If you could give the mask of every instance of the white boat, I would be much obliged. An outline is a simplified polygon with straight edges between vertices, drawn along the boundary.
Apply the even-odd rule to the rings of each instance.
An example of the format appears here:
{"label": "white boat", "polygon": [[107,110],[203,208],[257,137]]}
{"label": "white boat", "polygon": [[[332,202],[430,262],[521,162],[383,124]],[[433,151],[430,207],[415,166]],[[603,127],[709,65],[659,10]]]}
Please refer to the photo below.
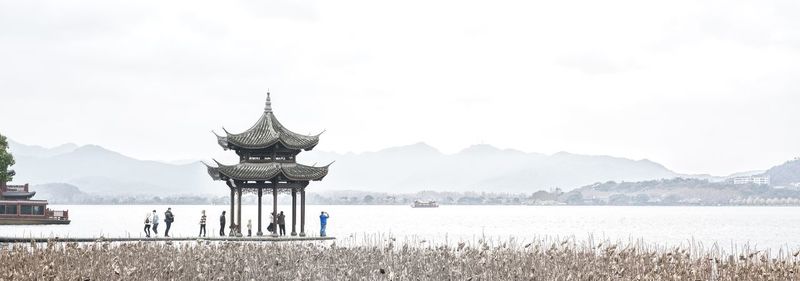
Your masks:
{"label": "white boat", "polygon": [[438,203],[435,201],[425,201],[415,200],[411,206],[413,208],[435,208],[439,207]]}

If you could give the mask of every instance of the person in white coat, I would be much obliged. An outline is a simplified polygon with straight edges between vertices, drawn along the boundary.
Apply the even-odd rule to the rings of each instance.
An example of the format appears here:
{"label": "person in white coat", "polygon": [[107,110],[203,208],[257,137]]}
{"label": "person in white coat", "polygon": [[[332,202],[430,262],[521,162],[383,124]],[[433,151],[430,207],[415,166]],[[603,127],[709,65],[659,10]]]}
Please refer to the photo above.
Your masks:
{"label": "person in white coat", "polygon": [[152,230],[153,232],[157,237],[158,233],[158,227],[160,220],[159,222],[159,217],[156,212],[156,210],[153,210],[151,218],[152,222]]}
{"label": "person in white coat", "polygon": [[251,237],[252,233],[252,220],[250,219],[248,219],[247,225],[248,235],[246,236]]}

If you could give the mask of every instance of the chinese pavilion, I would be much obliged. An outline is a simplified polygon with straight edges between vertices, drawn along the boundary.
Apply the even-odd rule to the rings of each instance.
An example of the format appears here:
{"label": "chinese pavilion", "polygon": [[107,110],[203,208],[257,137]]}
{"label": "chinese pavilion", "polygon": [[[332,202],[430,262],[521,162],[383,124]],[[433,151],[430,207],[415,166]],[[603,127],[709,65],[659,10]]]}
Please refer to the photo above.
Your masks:
{"label": "chinese pavilion", "polygon": [[[292,132],[283,126],[276,118],[272,110],[270,95],[268,91],[264,112],[255,124],[247,130],[238,134],[233,134],[224,129],[225,136],[216,135],[218,143],[224,150],[234,150],[239,157],[239,163],[234,165],[225,165],[214,160],[217,167],[206,165],[210,176],[215,180],[225,181],[230,190],[231,199],[230,212],[230,221],[241,228],[241,199],[244,192],[256,193],[258,197],[258,210],[257,235],[262,236],[262,195],[265,190],[272,193],[273,201],[273,214],[278,214],[277,205],[278,193],[290,193],[292,198],[291,236],[296,236],[297,193],[300,193],[300,236],[305,236],[305,190],[310,181],[320,181],[327,175],[330,164],[321,167],[304,165],[296,163],[296,156],[303,150],[309,151],[318,144],[320,134],[314,135],[304,135]],[[273,222],[276,226],[271,235],[277,237],[277,215],[272,215]],[[233,214],[236,206],[239,213]],[[231,235],[242,234],[232,231]]]}

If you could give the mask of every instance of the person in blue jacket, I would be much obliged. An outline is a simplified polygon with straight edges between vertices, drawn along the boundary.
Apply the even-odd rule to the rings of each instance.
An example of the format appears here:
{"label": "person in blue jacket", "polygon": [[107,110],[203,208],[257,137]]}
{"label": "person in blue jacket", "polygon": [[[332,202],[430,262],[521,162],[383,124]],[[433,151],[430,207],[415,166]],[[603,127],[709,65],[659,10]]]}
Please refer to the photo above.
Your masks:
{"label": "person in blue jacket", "polygon": [[326,235],[326,226],[329,215],[328,213],[323,211],[320,216],[320,224],[321,228],[320,231],[320,235],[321,237],[325,237]]}

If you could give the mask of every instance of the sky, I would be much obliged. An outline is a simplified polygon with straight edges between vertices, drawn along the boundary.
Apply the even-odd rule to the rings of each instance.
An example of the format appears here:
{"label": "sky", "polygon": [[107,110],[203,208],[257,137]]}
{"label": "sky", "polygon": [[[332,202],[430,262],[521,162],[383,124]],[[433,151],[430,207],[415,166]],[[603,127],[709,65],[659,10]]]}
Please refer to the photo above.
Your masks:
{"label": "sky", "polygon": [[283,124],[301,134],[325,132],[317,149],[340,152],[365,152],[423,141],[449,154],[478,143],[546,154],[564,152],[654,160],[679,173],[708,173],[718,175],[768,168],[800,156],[800,9],[800,1],[363,1],[22,1],[0,0],[0,133],[22,143],[49,146],[70,143],[99,145],[137,158],[157,160],[204,159],[223,154],[210,130],[238,132],[249,128],[262,113],[267,89],[272,93],[273,109]]}

